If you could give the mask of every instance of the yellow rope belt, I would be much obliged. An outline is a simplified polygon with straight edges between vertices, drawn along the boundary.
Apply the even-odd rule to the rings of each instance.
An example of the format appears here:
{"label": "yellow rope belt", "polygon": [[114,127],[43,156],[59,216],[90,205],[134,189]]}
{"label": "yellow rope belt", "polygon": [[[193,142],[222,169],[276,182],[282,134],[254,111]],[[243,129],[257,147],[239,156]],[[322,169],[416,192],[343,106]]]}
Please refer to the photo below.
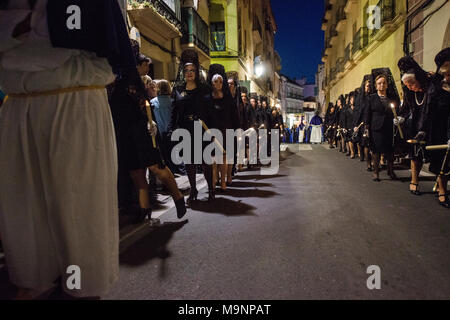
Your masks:
{"label": "yellow rope belt", "polygon": [[91,90],[101,90],[105,89],[105,86],[79,86],[81,87],[66,88],[40,92],[28,93],[16,93],[8,94],[7,98],[25,98],[43,96],[54,95],[66,93],[82,91]]}

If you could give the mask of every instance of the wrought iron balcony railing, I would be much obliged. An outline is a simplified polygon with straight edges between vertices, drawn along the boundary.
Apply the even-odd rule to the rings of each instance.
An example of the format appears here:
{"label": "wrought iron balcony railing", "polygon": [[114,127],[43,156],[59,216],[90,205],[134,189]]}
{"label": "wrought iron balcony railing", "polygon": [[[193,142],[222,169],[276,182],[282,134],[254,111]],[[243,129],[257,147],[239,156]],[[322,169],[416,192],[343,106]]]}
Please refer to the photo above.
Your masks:
{"label": "wrought iron balcony railing", "polygon": [[133,8],[137,8],[139,5],[143,5],[145,8],[150,6],[154,8],[158,13],[166,19],[179,30],[181,31],[182,27],[181,22],[181,11],[180,0],[174,0],[170,1],[166,0],[128,0],[128,4],[130,4]]}
{"label": "wrought iron balcony railing", "polygon": [[344,10],[345,6],[340,6],[337,11],[336,16],[336,23],[340,23],[339,22],[346,19],[346,14]]}
{"label": "wrought iron balcony railing", "polygon": [[337,74],[337,70],[335,66],[334,68],[331,68],[330,73],[330,79],[333,80],[335,79]]}
{"label": "wrought iron balcony railing", "polygon": [[368,42],[368,30],[366,27],[362,27],[356,32],[353,38],[353,45],[352,52],[353,56],[357,51],[364,49],[367,46]]}
{"label": "wrought iron balcony railing", "polygon": [[342,57],[340,58],[338,58],[336,64],[336,73],[340,73],[344,71],[344,58]]}
{"label": "wrought iron balcony railing", "polygon": [[194,44],[204,52],[208,55],[210,54],[209,43],[209,28],[206,22],[199,15],[194,8],[190,7],[182,8],[182,16],[183,34],[181,40],[181,44]]}
{"label": "wrought iron balcony railing", "polygon": [[351,56],[351,49],[352,43],[349,43],[345,49],[344,54],[344,64],[348,62],[349,60],[350,62]]}

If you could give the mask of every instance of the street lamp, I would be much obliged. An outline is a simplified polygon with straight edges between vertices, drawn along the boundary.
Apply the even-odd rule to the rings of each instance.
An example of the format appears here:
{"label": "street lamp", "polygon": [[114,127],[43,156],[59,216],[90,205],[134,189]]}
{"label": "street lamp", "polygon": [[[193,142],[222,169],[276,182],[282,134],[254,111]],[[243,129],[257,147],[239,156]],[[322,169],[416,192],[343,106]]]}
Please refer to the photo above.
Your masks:
{"label": "street lamp", "polygon": [[263,63],[259,64],[255,67],[255,74],[257,78],[260,78],[263,74],[265,70],[264,66],[261,64]]}

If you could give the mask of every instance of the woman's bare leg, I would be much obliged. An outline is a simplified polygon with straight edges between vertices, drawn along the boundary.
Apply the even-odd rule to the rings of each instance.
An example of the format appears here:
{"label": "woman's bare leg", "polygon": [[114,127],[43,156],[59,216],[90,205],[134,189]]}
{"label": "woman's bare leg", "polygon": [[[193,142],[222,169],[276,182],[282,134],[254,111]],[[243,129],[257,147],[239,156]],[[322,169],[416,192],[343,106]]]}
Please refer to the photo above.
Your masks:
{"label": "woman's bare leg", "polygon": [[167,166],[162,169],[157,165],[152,165],[154,166],[149,167],[149,169],[168,189],[174,201],[176,201],[182,198],[183,198],[183,196],[177,186],[176,181],[172,173],[168,167]]}

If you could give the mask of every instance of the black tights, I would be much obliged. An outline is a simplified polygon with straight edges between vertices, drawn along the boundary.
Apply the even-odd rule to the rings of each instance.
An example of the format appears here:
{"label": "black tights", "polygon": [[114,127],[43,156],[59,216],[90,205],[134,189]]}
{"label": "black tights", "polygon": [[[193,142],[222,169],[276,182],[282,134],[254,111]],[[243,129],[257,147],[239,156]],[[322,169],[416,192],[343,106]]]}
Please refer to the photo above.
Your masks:
{"label": "black tights", "polygon": [[[186,170],[191,188],[191,192],[197,189],[196,186],[196,177],[197,165],[193,164],[190,164],[186,165]],[[214,186],[212,184],[212,167],[213,166],[204,164],[202,166],[205,178],[207,182],[208,186],[208,188],[210,191],[214,190]]]}

